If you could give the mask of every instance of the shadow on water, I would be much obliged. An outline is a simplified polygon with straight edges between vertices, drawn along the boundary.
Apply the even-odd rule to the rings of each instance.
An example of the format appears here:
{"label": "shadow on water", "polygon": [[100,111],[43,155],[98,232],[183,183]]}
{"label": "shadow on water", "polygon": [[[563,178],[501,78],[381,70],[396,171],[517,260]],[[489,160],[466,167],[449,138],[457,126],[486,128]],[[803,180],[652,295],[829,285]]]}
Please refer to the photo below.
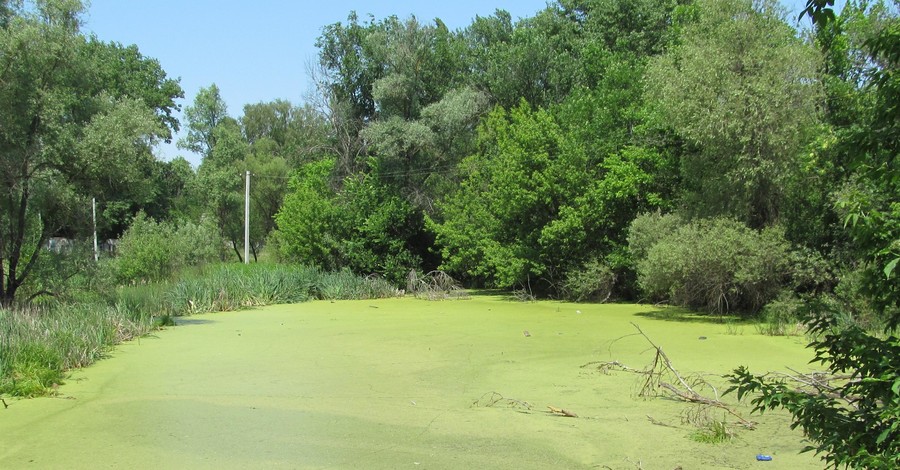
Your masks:
{"label": "shadow on water", "polygon": [[192,318],[181,317],[177,317],[174,321],[177,326],[199,325],[206,324],[211,324],[216,322],[212,320]]}
{"label": "shadow on water", "polygon": [[656,309],[637,313],[635,315],[641,317],[665,321],[670,321],[686,323],[728,324],[735,324],[752,323],[751,320],[735,315],[718,315],[694,311],[679,307],[661,307]]}
{"label": "shadow on water", "polygon": [[512,294],[508,291],[497,289],[466,289],[466,292],[471,296],[488,297],[505,298],[503,297],[509,298]]}

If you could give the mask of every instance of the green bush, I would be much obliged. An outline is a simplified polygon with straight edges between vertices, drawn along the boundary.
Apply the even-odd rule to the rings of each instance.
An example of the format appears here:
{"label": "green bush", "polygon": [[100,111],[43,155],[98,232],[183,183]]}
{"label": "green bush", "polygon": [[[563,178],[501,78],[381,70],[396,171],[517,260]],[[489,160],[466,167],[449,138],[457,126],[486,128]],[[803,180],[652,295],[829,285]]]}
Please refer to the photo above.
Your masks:
{"label": "green bush", "polygon": [[424,219],[407,200],[383,185],[371,176],[360,175],[345,179],[343,190],[335,195],[327,185],[334,163],[331,159],[306,165],[291,180],[290,190],[276,218],[278,229],[274,235],[281,259],[294,263],[316,266],[329,271],[337,271],[345,268],[362,275],[377,274],[399,287],[404,283],[410,269],[421,269],[423,262],[421,254],[427,252],[429,238],[424,231]]}
{"label": "green bush", "polygon": [[592,260],[580,269],[572,270],[568,273],[563,287],[564,299],[577,302],[588,301],[607,301],[612,294],[616,283],[616,276],[612,269],[604,263],[598,260]]}
{"label": "green bush", "polygon": [[761,318],[762,322],[757,325],[758,331],[762,334],[772,336],[786,336],[803,334],[805,331],[801,318],[805,302],[797,297],[790,291],[784,291],[774,300],[765,305],[761,312]]}
{"label": "green bush", "polygon": [[721,314],[730,311],[754,313],[776,297],[786,282],[789,271],[789,247],[781,231],[777,229],[753,230],[734,220],[719,218],[690,222],[663,236],[645,252],[647,256],[637,261],[638,283],[643,292],[653,300],[666,300],[674,304]]}
{"label": "green bush", "polygon": [[157,222],[140,213],[136,216],[128,230],[123,234],[118,247],[118,256],[112,266],[119,282],[154,281],[168,278],[174,273],[188,266],[198,266],[218,259],[224,245],[216,227],[210,220],[205,219],[198,224],[187,222],[179,224],[171,222]]}
{"label": "green bush", "polygon": [[653,246],[663,239],[671,235],[686,222],[677,214],[663,214],[659,212],[651,213],[643,214],[635,218],[630,224],[627,237],[628,247],[634,259],[638,260],[646,258],[647,254]]}

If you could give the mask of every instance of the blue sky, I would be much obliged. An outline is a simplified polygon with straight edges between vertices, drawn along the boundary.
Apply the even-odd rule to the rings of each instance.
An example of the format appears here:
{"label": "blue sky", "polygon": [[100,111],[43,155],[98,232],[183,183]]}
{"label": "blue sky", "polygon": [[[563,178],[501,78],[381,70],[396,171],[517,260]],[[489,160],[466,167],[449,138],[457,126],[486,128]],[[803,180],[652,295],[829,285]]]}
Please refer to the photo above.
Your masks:
{"label": "blue sky", "polygon": [[[402,18],[412,14],[424,22],[438,17],[451,29],[464,28],[476,15],[487,16],[499,8],[509,11],[514,19],[532,16],[546,5],[546,0],[488,0],[424,1],[346,0],[306,1],[264,0],[246,1],[198,0],[92,0],[86,17],[85,32],[96,34],[99,39],[137,45],[145,56],[156,58],[170,77],[179,77],[186,96],[181,105],[189,104],[200,88],[217,83],[233,117],[240,116],[244,104],[283,99],[299,104],[308,90],[307,64],[316,61],[315,41],[323,26],[345,20],[351,11],[356,11],[362,19],[369,13],[379,19],[395,14]],[[158,156],[167,160],[182,154],[195,164],[199,164],[199,157],[177,149],[174,145],[160,145]],[[806,0],[784,0],[790,11],[797,11]]]}

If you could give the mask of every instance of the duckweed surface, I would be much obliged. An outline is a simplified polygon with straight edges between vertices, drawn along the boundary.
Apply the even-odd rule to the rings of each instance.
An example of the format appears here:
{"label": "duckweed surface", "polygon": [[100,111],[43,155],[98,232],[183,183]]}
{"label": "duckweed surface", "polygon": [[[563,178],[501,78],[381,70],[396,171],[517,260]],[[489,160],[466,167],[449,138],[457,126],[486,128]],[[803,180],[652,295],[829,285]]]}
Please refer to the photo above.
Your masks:
{"label": "duckweed surface", "polygon": [[[800,434],[790,430],[788,416],[777,413],[751,417],[760,423],[756,430],[739,432],[729,443],[703,444],[690,439],[696,429],[682,421],[692,407],[667,398],[638,398],[638,376],[622,372],[602,373],[584,363],[617,360],[640,369],[654,358],[646,339],[635,335],[634,322],[663,349],[682,373],[708,373],[711,381],[742,363],[757,371],[794,369],[807,370],[810,357],[801,338],[761,337],[753,326],[730,326],[698,318],[672,317],[650,306],[509,302],[498,297],[476,296],[469,300],[435,302],[407,299],[307,303],[183,318],[178,326],[118,347],[107,360],[72,375],[56,397],[15,401],[0,411],[0,468],[516,468],[706,469],[711,468],[822,468],[816,457],[798,453],[805,444]],[[547,406],[570,410],[577,418],[552,414]],[[756,462],[759,453],[774,456],[771,462]]]}

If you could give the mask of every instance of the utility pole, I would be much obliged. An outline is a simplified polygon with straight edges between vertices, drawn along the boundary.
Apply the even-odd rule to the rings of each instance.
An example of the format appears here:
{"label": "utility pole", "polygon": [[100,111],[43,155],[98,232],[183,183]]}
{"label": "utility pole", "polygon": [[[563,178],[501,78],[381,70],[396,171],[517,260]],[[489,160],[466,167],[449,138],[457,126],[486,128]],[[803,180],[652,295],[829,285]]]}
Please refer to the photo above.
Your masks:
{"label": "utility pole", "polygon": [[245,196],[245,215],[244,238],[244,263],[249,265],[250,239],[250,174],[250,170],[246,171]]}
{"label": "utility pole", "polygon": [[98,242],[97,235],[96,212],[96,198],[92,198],[93,230],[93,247],[94,259],[97,263],[99,259]]}

